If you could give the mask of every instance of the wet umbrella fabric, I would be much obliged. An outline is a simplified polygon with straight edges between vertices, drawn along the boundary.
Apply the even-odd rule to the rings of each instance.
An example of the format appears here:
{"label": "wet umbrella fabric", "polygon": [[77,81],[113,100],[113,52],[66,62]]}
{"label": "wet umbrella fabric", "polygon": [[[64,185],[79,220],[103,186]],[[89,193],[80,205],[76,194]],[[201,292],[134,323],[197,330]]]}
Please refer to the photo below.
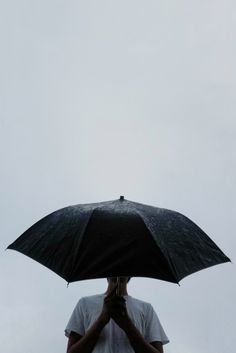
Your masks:
{"label": "wet umbrella fabric", "polygon": [[31,227],[7,248],[16,250],[30,257],[49,268],[70,283],[79,280],[110,277],[126,276],[149,277],[176,283],[188,275],[195,272],[214,265],[231,261],[206,234],[198,226],[185,216],[174,211],[142,204],[126,200],[122,197],[118,200],[89,204],[82,204],[66,207],[54,212],[42,219]]}

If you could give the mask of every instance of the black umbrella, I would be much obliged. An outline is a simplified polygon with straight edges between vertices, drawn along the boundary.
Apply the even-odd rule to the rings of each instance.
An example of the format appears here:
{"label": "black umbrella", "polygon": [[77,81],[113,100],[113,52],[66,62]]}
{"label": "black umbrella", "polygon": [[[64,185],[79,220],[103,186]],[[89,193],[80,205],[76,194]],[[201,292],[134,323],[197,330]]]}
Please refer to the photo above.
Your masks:
{"label": "black umbrella", "polygon": [[82,204],[66,207],[56,211],[37,222],[10,245],[7,249],[14,249],[32,258],[55,272],[69,283],[79,280],[122,276],[141,277],[149,277],[176,283],[186,276],[195,272],[214,265],[231,261],[204,232],[198,226],[185,216],[175,211],[150,206],[126,200],[122,195],[118,200],[89,204]]}

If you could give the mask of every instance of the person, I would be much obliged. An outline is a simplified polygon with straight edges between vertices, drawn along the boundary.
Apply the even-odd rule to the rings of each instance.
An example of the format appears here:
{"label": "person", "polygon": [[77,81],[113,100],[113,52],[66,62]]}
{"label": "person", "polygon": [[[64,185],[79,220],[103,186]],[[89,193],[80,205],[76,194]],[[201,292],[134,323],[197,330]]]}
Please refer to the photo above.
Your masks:
{"label": "person", "polygon": [[130,277],[120,277],[119,292],[117,296],[117,277],[111,277],[107,279],[108,283],[108,287],[105,293],[81,298],[76,306],[66,327],[65,334],[68,338],[67,353],[144,353],[163,353],[163,345],[169,342],[156,313],[150,304],[128,295],[127,287]]}

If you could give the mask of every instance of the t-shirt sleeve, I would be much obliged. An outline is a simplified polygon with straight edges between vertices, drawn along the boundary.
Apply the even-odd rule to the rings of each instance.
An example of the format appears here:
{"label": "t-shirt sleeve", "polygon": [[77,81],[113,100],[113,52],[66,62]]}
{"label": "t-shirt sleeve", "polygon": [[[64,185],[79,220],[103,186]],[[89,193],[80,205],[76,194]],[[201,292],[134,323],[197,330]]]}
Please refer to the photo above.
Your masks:
{"label": "t-shirt sleeve", "polygon": [[70,335],[71,331],[75,332],[81,335],[82,337],[85,333],[84,321],[83,304],[83,298],[81,298],[74,309],[67,325],[65,329],[65,334],[68,338]]}
{"label": "t-shirt sleeve", "polygon": [[147,313],[145,323],[145,337],[146,341],[150,343],[156,341],[162,342],[163,345],[168,343],[169,341],[168,337],[166,335],[158,317],[151,304],[149,304],[147,309]]}

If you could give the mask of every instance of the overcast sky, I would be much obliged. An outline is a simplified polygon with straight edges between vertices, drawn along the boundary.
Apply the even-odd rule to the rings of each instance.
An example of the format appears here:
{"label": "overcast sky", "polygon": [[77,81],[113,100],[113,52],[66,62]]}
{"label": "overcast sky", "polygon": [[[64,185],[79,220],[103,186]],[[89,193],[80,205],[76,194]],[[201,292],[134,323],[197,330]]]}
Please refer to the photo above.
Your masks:
{"label": "overcast sky", "polygon": [[[180,211],[198,224],[235,263],[236,158],[236,40],[236,1],[223,0],[178,1],[104,0],[69,1],[55,0],[9,0],[0,2],[0,38],[1,42],[0,69],[0,117],[1,193],[0,202],[1,214],[0,299],[0,345],[6,353],[65,353],[67,340],[64,336],[64,329],[75,305],[81,296],[104,292],[106,280],[83,281],[71,284],[68,289],[63,279],[34,261],[16,252],[3,250],[33,223],[54,210],[72,204],[113,200],[124,194],[127,199]],[[129,287],[131,295],[152,303],[170,340],[164,351],[168,353],[235,353],[236,281],[235,264],[226,263],[197,273],[184,279],[180,286],[152,279],[132,279]]]}

